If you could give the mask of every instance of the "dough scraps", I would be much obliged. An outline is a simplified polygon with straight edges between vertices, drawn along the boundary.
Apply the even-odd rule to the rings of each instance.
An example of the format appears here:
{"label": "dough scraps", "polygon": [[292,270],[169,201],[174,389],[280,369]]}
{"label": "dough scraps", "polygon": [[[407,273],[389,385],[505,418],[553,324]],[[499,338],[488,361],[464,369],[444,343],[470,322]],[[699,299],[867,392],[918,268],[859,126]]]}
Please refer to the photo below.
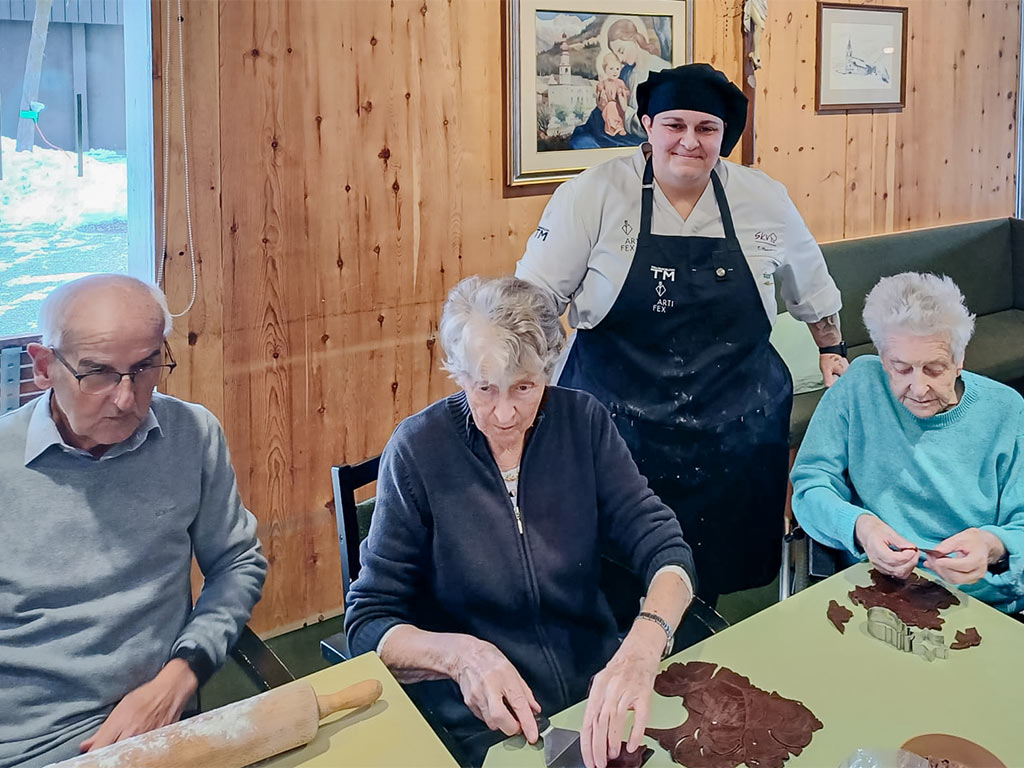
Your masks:
{"label": "dough scraps", "polygon": [[976,627],[971,627],[963,631],[957,630],[954,641],[949,647],[954,650],[961,650],[975,646],[980,646],[982,639]]}
{"label": "dough scraps", "polygon": [[834,599],[830,601],[827,611],[827,617],[835,627],[841,634],[845,634],[845,624],[852,618],[853,614],[847,607],[841,605]]}

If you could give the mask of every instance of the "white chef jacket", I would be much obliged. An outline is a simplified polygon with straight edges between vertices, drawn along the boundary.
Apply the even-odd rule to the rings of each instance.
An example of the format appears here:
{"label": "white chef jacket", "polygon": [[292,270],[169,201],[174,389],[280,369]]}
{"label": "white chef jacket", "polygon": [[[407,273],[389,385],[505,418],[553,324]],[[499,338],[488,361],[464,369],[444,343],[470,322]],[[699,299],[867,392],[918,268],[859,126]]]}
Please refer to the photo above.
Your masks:
{"label": "white chef jacket", "polygon": [[[637,244],[640,224],[642,178],[649,144],[645,144],[632,155],[609,160],[560,185],[551,198],[516,268],[516,276],[552,291],[562,313],[569,306],[569,323],[573,328],[594,329],[609,312],[626,280]],[[739,243],[755,281],[770,324],[774,325],[777,312],[775,285],[776,274],[783,280],[781,294],[791,315],[804,322],[816,322],[839,311],[842,297],[827,269],[820,250],[783,185],[761,171],[719,159],[715,168],[725,190]],[[712,184],[708,184],[689,216],[684,220],[655,182],[651,229],[653,234],[724,238],[724,231]]]}

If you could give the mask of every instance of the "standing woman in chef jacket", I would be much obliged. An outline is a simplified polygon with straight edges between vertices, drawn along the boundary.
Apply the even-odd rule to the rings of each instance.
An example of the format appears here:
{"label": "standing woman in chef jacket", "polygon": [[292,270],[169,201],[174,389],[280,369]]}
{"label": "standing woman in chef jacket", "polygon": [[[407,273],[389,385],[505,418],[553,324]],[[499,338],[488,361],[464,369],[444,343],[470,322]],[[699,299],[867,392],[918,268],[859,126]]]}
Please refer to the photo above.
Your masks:
{"label": "standing woman in chef jacket", "polygon": [[767,584],[778,572],[787,478],[792,379],[768,338],[776,316],[775,281],[781,279],[781,293],[791,315],[807,323],[821,351],[820,364],[827,386],[848,366],[838,320],[841,299],[817,245],[783,186],[758,170],[724,161],[739,139],[746,123],[747,98],[725,75],[706,64],[691,64],[654,73],[638,88],[638,111],[649,139],[632,155],[607,161],[562,184],[553,195],[516,269],[517,276],[551,290],[577,332],[555,378],[559,385],[591,391],[610,409],[616,424],[653,489],[676,512],[696,557],[697,594],[713,605],[719,594]]}

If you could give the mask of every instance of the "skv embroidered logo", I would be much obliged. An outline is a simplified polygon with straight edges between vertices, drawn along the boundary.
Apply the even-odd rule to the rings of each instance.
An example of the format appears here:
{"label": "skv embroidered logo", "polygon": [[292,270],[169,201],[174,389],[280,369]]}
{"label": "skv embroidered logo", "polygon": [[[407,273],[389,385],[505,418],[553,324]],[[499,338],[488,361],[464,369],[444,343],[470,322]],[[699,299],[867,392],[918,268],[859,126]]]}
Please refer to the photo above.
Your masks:
{"label": "skv embroidered logo", "polygon": [[753,239],[757,242],[769,245],[777,245],[778,235],[774,232],[768,232],[756,231]]}
{"label": "skv embroidered logo", "polygon": [[535,232],[534,237],[542,241],[546,241],[546,239],[550,231],[544,227],[538,226]]}

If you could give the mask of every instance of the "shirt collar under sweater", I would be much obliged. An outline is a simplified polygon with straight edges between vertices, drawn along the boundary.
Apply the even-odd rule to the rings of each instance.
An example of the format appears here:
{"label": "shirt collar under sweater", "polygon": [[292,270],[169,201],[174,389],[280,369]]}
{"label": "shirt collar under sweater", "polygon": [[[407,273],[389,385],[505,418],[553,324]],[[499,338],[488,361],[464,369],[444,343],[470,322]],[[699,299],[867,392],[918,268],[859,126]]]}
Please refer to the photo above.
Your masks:
{"label": "shirt collar under sweater", "polygon": [[62,438],[52,415],[51,402],[53,390],[50,389],[36,400],[26,433],[24,463],[26,467],[53,445],[68,453],[95,461],[109,460],[125,453],[135,450],[143,444],[152,430],[157,430],[161,434],[160,425],[151,407],[146,417],[132,435],[125,440],[110,447],[98,458],[88,452],[69,445]]}

